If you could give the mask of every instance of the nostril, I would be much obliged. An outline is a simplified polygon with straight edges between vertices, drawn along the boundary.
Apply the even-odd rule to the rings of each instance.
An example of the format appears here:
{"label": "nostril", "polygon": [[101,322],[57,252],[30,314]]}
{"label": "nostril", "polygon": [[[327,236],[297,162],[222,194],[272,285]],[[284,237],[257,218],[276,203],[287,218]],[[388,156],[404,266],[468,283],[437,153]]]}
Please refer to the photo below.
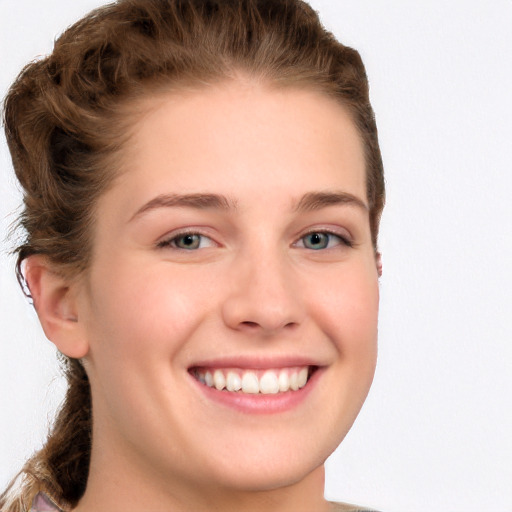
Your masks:
{"label": "nostril", "polygon": [[254,329],[258,327],[258,323],[250,321],[244,321],[240,324],[252,329]]}
{"label": "nostril", "polygon": [[283,325],[277,326],[274,328],[268,327],[270,326],[265,327],[257,322],[251,321],[243,321],[238,325],[250,331],[254,331],[263,328],[264,330],[273,331],[277,330],[284,329],[288,330],[293,329],[298,325],[296,322],[288,322]]}

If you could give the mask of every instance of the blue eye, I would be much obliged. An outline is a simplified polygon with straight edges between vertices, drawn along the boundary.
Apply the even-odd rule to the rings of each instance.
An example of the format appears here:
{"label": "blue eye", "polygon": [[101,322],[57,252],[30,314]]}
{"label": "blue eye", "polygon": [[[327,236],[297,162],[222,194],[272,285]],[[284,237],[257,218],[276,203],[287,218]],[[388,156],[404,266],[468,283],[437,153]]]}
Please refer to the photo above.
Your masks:
{"label": "blue eye", "polygon": [[350,242],[344,238],[338,235],[332,233],[326,232],[311,232],[304,236],[300,240],[300,245],[307,249],[316,250],[328,249],[337,246],[342,245],[351,246]]}
{"label": "blue eye", "polygon": [[209,238],[203,235],[195,233],[184,233],[162,241],[158,243],[158,247],[161,248],[169,247],[178,249],[187,250],[191,251],[207,247],[210,247],[214,245],[213,241]]}
{"label": "blue eye", "polygon": [[201,243],[201,236],[196,234],[186,234],[175,238],[173,241],[176,247],[183,249],[191,250],[198,249]]}

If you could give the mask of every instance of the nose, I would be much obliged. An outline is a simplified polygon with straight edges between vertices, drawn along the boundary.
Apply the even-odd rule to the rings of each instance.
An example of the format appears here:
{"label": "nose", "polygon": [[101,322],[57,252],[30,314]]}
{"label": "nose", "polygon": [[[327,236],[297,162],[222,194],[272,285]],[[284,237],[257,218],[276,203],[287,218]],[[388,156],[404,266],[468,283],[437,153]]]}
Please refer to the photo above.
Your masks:
{"label": "nose", "polygon": [[271,335],[286,329],[292,329],[297,326],[303,321],[304,309],[297,281],[290,264],[285,257],[276,255],[265,255],[259,252],[248,256],[243,256],[231,266],[228,288],[228,295],[223,304],[222,313],[225,324],[232,329],[248,332],[259,333],[263,335]]}

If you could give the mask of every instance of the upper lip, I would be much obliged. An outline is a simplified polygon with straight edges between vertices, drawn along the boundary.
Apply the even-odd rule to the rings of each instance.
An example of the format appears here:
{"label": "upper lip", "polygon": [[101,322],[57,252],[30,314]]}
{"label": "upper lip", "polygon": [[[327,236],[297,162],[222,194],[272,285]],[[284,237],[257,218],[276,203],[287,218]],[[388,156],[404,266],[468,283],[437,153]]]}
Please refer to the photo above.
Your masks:
{"label": "upper lip", "polygon": [[292,355],[271,357],[255,356],[241,356],[222,357],[197,361],[188,368],[195,368],[199,367],[208,368],[229,368],[252,369],[269,369],[308,366],[323,366],[319,361],[301,355],[297,356]]}

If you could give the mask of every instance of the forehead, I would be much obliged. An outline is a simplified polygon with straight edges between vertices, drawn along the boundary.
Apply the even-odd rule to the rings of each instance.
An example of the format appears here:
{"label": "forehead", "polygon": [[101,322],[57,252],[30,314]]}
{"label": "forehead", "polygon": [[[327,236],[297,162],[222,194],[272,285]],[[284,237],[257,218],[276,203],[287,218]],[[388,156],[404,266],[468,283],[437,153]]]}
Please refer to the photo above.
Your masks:
{"label": "forehead", "polygon": [[206,191],[234,195],[266,190],[269,195],[280,192],[289,195],[300,195],[307,189],[342,188],[365,201],[366,197],[364,150],[360,136],[347,110],[335,100],[320,92],[289,87],[279,88],[248,81],[234,81],[205,87],[162,93],[146,98],[137,105],[138,114],[132,128],[130,138],[122,151],[122,174],[120,182],[136,196],[147,200],[160,193],[194,193]]}

